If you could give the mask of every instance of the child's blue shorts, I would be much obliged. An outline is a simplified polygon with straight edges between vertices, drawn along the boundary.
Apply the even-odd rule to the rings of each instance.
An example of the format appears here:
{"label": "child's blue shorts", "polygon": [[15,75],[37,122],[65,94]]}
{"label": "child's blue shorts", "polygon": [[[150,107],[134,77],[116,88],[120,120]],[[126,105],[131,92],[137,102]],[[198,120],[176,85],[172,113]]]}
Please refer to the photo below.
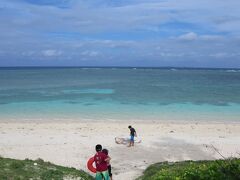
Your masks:
{"label": "child's blue shorts", "polygon": [[130,136],[130,141],[134,141],[134,136]]}

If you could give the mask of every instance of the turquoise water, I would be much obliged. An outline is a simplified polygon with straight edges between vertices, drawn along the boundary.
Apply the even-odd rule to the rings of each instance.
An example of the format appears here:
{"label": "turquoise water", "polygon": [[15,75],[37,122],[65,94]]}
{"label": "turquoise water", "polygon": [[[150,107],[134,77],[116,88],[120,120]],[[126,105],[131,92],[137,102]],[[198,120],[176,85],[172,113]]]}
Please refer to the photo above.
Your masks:
{"label": "turquoise water", "polygon": [[0,118],[23,119],[83,119],[106,120],[132,119],[137,120],[202,120],[225,121],[239,121],[240,113],[240,70],[232,69],[178,69],[124,68],[0,68]]}

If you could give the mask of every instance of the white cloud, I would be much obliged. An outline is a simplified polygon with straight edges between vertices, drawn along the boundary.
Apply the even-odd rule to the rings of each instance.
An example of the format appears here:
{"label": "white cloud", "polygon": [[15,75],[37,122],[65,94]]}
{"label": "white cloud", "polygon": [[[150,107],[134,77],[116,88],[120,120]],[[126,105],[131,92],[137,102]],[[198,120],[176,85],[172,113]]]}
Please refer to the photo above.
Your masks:
{"label": "white cloud", "polygon": [[239,57],[240,55],[240,53],[234,53],[222,52],[218,52],[216,53],[208,55],[211,57],[220,58],[228,58]]}
{"label": "white cloud", "polygon": [[83,51],[81,54],[81,55],[86,56],[95,57],[101,54],[97,51]]}
{"label": "white cloud", "polygon": [[23,54],[21,55],[26,56],[32,56],[37,53],[34,51],[26,51],[21,53]]}
{"label": "white cloud", "polygon": [[189,32],[189,33],[184,34],[180,36],[179,37],[180,40],[190,40],[188,41],[192,40],[196,40],[198,37],[198,35],[197,34],[193,32]]}
{"label": "white cloud", "polygon": [[62,55],[62,51],[58,50],[50,49],[46,50],[43,50],[42,53],[44,56],[48,57],[61,56]]}
{"label": "white cloud", "polygon": [[[170,0],[163,1],[151,0],[131,1],[131,3],[122,3],[121,6],[111,6],[112,1],[100,1],[97,3],[94,1],[87,1],[73,0],[72,7],[63,9],[52,6],[39,6],[26,3],[20,3],[23,1],[13,1],[13,2],[4,0],[2,4],[6,4],[3,9],[7,12],[0,18],[0,22],[3,24],[1,28],[4,28],[4,25],[14,27],[12,29],[33,27],[41,32],[56,31],[60,29],[65,32],[80,32],[84,33],[107,32],[115,31],[120,32],[124,31],[125,32],[138,30],[158,32],[162,24],[170,22],[180,22],[189,23],[195,25],[200,29],[217,32],[240,33],[239,19],[240,17],[239,9],[240,3],[235,0],[224,1],[214,0],[209,1],[205,0],[198,1],[186,0]],[[5,20],[9,18],[9,22]]]}
{"label": "white cloud", "polygon": [[[189,32],[189,33],[184,34],[177,37],[177,39],[189,41],[196,40],[207,40],[205,41],[212,40],[223,40],[224,38],[223,36],[217,35],[206,35],[208,34],[203,35],[199,35],[193,32]],[[175,39],[174,37],[173,39]]]}
{"label": "white cloud", "polygon": [[219,35],[202,35],[198,37],[202,40],[220,40],[224,39],[224,37]]}
{"label": "white cloud", "polygon": [[[189,58],[193,65],[197,58],[199,62],[207,63],[214,59],[221,60],[230,57],[240,64],[238,55],[232,56],[240,51],[239,43],[240,31],[239,21],[240,15],[239,11],[240,1],[234,0],[225,1],[221,0],[203,0],[199,1],[187,0],[132,0],[126,1],[98,0],[94,1],[86,0],[71,0],[73,6],[65,8],[60,8],[51,4],[47,6],[39,5],[16,0],[11,1],[7,0],[0,0],[0,7],[1,11],[0,20],[1,25],[0,32],[0,47],[1,51],[0,66],[8,58],[16,59],[21,58],[27,61],[27,59],[39,59],[44,57],[48,59],[60,58],[62,62],[67,64],[72,61],[72,64],[76,64],[84,58],[90,62],[95,62],[103,58],[107,65],[107,60],[111,58],[111,62],[115,62],[120,64],[124,61],[129,62],[138,62],[141,57],[146,64],[152,60],[160,64],[163,58],[166,62]],[[19,61],[20,64],[25,61]],[[227,54],[220,54],[224,52]]]}

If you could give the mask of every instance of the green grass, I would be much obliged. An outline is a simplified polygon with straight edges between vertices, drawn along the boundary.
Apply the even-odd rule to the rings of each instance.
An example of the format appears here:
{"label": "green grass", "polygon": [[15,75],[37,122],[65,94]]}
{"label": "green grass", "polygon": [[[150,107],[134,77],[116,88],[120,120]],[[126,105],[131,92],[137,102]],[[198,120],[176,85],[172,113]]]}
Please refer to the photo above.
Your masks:
{"label": "green grass", "polygon": [[143,176],[142,176],[136,179],[141,180],[240,180],[240,159],[230,159],[226,160],[204,161],[187,161],[172,163],[165,162],[154,164],[148,167],[144,172]]}
{"label": "green grass", "polygon": [[[144,172],[143,176],[136,179],[139,180],[240,180],[240,159],[229,159],[227,160],[203,161],[186,161],[171,163],[167,162],[163,162],[151,165]],[[26,159],[24,160],[18,160],[0,157],[0,180],[25,180],[29,179],[34,180],[59,180],[63,179],[86,180],[93,180],[94,178],[82,170],[78,170],[74,168],[69,168],[52,164],[53,163],[45,162],[40,159],[34,161]]]}
{"label": "green grass", "polygon": [[41,179],[42,180],[58,180],[65,179],[86,180],[93,180],[94,178],[85,172],[81,170],[78,170],[74,168],[69,168],[52,164],[53,163],[45,162],[41,159],[35,160],[36,161],[26,159],[24,160],[18,160],[0,157],[0,180],[4,179],[5,180],[29,180],[27,179],[37,180]]}

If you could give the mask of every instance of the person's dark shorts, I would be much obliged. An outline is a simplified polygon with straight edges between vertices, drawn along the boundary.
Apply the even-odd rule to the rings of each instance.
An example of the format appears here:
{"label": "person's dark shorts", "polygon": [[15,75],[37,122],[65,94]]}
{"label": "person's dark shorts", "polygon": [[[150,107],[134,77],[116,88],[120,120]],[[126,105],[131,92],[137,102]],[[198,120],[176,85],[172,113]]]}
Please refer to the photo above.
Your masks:
{"label": "person's dark shorts", "polygon": [[110,177],[112,177],[111,169],[111,165],[109,165],[108,168],[108,172]]}
{"label": "person's dark shorts", "polygon": [[134,136],[131,135],[130,137],[130,141],[133,142],[134,142]]}

